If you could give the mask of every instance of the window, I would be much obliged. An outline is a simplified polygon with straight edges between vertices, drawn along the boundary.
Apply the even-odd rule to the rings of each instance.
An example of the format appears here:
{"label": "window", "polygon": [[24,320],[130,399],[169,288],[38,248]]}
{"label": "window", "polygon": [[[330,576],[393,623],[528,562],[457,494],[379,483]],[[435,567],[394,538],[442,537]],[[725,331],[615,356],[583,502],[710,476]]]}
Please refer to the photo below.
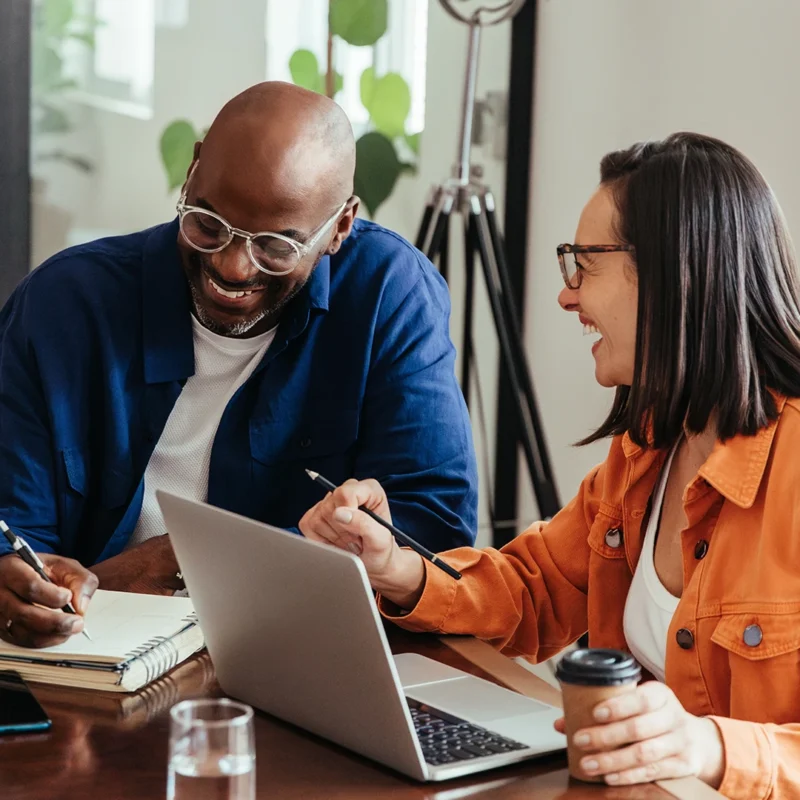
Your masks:
{"label": "window", "polygon": [[[343,77],[344,89],[335,96],[350,119],[357,137],[366,130],[369,116],[360,99],[360,77],[365,68],[373,66],[378,77],[390,71],[399,73],[409,84],[412,104],[407,124],[407,134],[419,133],[424,128],[428,0],[389,0],[388,32],[372,47],[354,47],[336,38],[334,42],[333,63]],[[267,54],[266,79],[291,81],[289,61],[296,49],[304,48],[314,52],[324,73],[327,63],[327,0],[272,0],[268,2],[266,20]]]}

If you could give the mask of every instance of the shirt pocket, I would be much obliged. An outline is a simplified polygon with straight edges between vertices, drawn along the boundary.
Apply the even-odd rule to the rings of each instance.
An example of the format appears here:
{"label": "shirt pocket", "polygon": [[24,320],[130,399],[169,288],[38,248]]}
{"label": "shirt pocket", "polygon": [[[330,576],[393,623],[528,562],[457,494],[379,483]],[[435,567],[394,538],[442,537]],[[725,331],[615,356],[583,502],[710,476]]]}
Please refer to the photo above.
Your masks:
{"label": "shirt pocket", "polygon": [[256,461],[268,466],[282,463],[299,461],[313,463],[320,460],[343,455],[354,446],[358,435],[358,412],[344,412],[334,419],[290,420],[273,421],[259,424],[253,423],[250,428],[250,444],[252,456]]}
{"label": "shirt pocket", "polygon": [[725,614],[718,620],[710,640],[724,651],[730,677],[729,704],[729,716],[759,722],[771,722],[779,724],[796,721],[800,707],[800,607],[790,613],[760,612]]}
{"label": "shirt pocket", "polygon": [[609,510],[600,510],[593,520],[588,537],[588,544],[592,551],[603,558],[615,560],[625,558],[624,533],[621,514],[615,514]]}
{"label": "shirt pocket", "polygon": [[127,504],[132,490],[132,474],[129,468],[109,465],[105,465],[93,481],[83,451],[78,448],[66,448],[62,452],[65,479],[62,493],[65,509],[81,504],[90,497],[100,508],[111,510]]}

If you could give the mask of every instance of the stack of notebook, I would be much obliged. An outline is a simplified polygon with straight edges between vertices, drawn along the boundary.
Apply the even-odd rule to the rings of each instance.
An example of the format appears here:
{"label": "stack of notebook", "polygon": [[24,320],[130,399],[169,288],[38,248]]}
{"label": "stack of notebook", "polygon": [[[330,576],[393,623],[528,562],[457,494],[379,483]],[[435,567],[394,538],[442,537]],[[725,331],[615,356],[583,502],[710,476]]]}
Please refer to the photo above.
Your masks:
{"label": "stack of notebook", "polygon": [[92,637],[91,641],[81,634],[74,635],[63,644],[43,649],[28,649],[0,641],[0,669],[13,670],[29,681],[109,691],[132,692],[152,682],[204,647],[204,639],[189,598],[135,594],[97,590],[85,616],[85,624]]}

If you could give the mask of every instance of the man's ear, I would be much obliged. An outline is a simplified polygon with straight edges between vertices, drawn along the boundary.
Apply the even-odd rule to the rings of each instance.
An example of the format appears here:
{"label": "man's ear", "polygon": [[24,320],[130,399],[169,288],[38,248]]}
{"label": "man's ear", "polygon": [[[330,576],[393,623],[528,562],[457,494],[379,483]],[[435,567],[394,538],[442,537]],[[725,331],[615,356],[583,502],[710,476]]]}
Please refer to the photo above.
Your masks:
{"label": "man's ear", "polygon": [[340,248],[344,240],[349,236],[360,205],[360,199],[356,196],[352,196],[347,202],[346,206],[335,227],[334,234],[326,251],[328,255],[334,255]]}

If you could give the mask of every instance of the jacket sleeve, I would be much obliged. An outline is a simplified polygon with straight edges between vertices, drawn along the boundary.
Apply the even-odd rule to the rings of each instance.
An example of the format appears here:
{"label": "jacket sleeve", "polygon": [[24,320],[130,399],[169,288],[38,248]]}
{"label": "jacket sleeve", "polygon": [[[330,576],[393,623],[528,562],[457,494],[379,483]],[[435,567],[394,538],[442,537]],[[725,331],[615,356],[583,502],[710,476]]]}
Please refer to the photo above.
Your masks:
{"label": "jacket sleeve", "polygon": [[[0,517],[27,540],[34,550],[42,552],[57,552],[59,548],[58,527],[53,449],[46,402],[38,374],[35,349],[27,334],[31,321],[27,301],[27,280],[14,293],[0,313]],[[10,550],[4,539],[0,544],[0,555],[7,554]]]}
{"label": "jacket sleeve", "polygon": [[474,635],[512,656],[520,655],[539,661],[549,658],[580,637],[587,629],[587,591],[589,556],[588,533],[597,511],[605,464],[593,470],[582,483],[576,497],[548,523],[536,523],[502,549],[457,549],[442,556],[463,574],[457,582],[426,561],[426,583],[418,605],[406,615],[398,615],[396,607],[381,598],[380,607],[383,615],[409,630]]}
{"label": "jacket sleeve", "polygon": [[719,792],[731,800],[796,800],[800,784],[800,723],[784,724],[759,723],[723,717],[713,716],[713,720],[721,732],[726,761],[725,770]]}
{"label": "jacket sleeve", "polygon": [[415,251],[408,247],[394,265],[395,273],[402,272],[402,278],[388,286],[378,306],[369,373],[366,386],[354,472],[357,478],[375,477],[385,488],[396,524],[434,552],[474,543],[477,530],[477,470],[468,413],[454,370],[455,351],[449,335],[450,304],[447,289],[439,274]]}

